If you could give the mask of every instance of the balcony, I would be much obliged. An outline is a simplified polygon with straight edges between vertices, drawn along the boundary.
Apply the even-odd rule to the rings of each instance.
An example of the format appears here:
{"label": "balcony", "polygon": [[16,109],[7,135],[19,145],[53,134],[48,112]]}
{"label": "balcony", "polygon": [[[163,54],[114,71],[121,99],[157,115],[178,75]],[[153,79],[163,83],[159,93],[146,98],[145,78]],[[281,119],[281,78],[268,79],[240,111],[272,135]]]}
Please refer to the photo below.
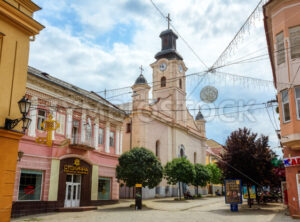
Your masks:
{"label": "balcony", "polygon": [[94,144],[94,137],[85,137],[85,140],[83,141],[81,140],[81,136],[79,135],[72,135],[72,138],[70,144],[70,148],[78,149],[83,150],[93,150],[95,149]]}

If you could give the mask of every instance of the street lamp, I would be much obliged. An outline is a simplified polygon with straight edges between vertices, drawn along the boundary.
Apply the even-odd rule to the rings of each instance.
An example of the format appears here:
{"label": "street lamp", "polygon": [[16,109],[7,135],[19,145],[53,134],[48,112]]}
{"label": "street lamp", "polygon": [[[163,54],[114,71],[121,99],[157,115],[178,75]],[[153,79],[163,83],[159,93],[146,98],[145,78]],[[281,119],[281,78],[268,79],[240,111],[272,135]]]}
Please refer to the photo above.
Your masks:
{"label": "street lamp", "polygon": [[18,103],[19,109],[21,114],[23,115],[22,118],[11,120],[13,119],[10,119],[6,118],[5,123],[5,129],[10,130],[17,126],[17,125],[20,121],[24,121],[23,122],[22,128],[24,133],[28,128],[31,122],[31,119],[27,117],[26,117],[29,111],[31,104],[31,103],[27,98],[26,100],[25,95]]}

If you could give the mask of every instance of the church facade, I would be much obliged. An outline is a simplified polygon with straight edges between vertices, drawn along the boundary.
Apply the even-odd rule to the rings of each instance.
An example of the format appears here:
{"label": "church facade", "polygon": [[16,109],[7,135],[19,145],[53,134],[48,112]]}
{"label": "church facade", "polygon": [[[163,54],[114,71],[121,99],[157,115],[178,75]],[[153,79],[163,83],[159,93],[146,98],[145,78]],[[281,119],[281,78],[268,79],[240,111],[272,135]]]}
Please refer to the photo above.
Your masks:
{"label": "church facade", "polygon": [[[123,151],[127,151],[134,147],[144,147],[152,151],[159,159],[163,166],[169,161],[175,158],[184,156],[193,163],[198,163],[205,164],[206,145],[205,122],[200,110],[195,120],[186,107],[186,85],[185,73],[187,70],[182,57],[176,50],[176,44],[177,36],[170,28],[159,35],[162,41],[162,50],[155,55],[156,61],[150,65],[153,70],[152,97],[150,102],[149,95],[151,88],[142,73],[139,76],[132,87],[133,93],[131,111],[123,126],[124,130],[123,141]],[[156,196],[162,197],[167,196],[178,196],[178,191],[177,186],[170,186],[164,179],[157,188],[151,189],[146,188],[143,192],[143,198],[152,198]],[[194,187],[189,187],[190,192],[194,193]],[[121,195],[125,193],[124,188],[121,188]]]}

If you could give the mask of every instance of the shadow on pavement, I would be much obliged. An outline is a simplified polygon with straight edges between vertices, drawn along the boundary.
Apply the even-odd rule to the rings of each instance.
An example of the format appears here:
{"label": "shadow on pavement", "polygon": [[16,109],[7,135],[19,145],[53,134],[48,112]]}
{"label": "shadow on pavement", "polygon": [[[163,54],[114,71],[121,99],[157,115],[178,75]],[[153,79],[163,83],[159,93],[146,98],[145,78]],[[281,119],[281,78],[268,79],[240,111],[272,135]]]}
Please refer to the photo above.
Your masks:
{"label": "shadow on pavement", "polygon": [[[134,207],[124,206],[126,207],[116,207],[108,208],[98,209],[95,211],[102,212],[117,212],[124,211],[122,212],[127,211],[136,211]],[[147,207],[143,207],[142,211],[145,211],[154,210]]]}

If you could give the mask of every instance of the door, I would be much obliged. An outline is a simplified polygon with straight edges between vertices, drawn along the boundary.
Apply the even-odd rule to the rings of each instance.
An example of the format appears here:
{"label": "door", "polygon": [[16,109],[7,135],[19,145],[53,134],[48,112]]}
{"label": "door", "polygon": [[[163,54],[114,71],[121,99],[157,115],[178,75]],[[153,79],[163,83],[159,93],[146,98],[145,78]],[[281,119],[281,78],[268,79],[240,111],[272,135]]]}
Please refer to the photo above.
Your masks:
{"label": "door", "polygon": [[81,184],[81,176],[79,175],[67,175],[66,188],[65,202],[64,206],[67,207],[79,207],[80,205]]}
{"label": "door", "polygon": [[300,174],[296,174],[297,189],[298,193],[298,202],[300,206]]}

